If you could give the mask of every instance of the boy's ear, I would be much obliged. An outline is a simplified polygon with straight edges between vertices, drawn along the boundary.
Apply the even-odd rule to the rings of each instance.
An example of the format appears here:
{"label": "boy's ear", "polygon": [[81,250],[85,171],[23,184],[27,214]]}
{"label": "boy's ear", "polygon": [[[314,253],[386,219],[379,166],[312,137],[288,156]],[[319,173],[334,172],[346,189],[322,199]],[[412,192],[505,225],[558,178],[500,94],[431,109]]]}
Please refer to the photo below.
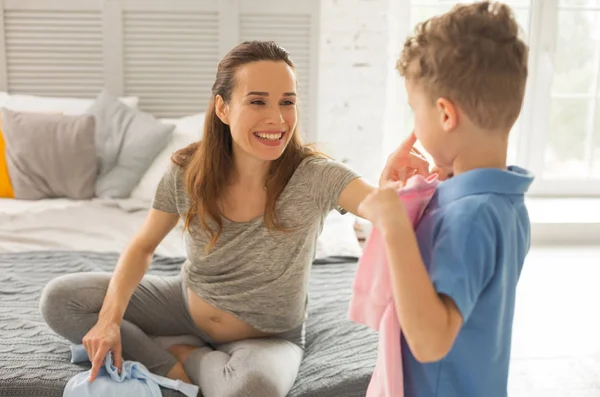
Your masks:
{"label": "boy's ear", "polygon": [[440,119],[440,122],[444,131],[450,131],[456,128],[458,121],[458,112],[455,104],[446,98],[441,97],[436,100],[436,105]]}
{"label": "boy's ear", "polygon": [[215,100],[215,112],[217,116],[224,124],[228,125],[229,123],[228,115],[229,113],[229,106],[228,106],[220,95],[216,95]]}

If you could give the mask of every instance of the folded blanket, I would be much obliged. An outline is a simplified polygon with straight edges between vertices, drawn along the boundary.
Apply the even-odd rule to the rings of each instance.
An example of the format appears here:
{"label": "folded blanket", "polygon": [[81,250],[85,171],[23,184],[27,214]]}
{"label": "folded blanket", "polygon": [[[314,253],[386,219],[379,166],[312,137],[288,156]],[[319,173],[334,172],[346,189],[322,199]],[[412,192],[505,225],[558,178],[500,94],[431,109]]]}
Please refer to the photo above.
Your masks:
{"label": "folded blanket", "polygon": [[[196,397],[199,392],[199,387],[179,380],[174,380],[151,373],[143,364],[133,361],[124,361],[120,374],[113,363],[112,353],[110,351],[105,358],[104,366],[100,368],[97,378],[93,382],[89,382],[91,370],[76,375],[70,379],[64,390],[63,397],[112,397],[128,397],[162,397],[160,386],[180,391],[187,397]],[[89,362],[88,355],[83,345],[71,345],[72,363]]]}

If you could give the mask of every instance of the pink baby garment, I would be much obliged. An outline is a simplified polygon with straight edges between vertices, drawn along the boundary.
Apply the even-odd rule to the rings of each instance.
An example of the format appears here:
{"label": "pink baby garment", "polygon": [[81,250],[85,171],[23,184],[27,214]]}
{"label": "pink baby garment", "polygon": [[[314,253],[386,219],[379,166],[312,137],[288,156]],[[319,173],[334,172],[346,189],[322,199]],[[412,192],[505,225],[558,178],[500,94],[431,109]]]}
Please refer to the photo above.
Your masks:
{"label": "pink baby garment", "polygon": [[[351,320],[365,325],[379,332],[378,353],[376,364],[367,392],[366,397],[403,397],[402,360],[400,346],[400,328],[396,313],[386,254],[383,240],[378,230],[373,229],[367,240],[364,251],[359,263],[353,285],[353,294],[351,298],[349,309],[349,316]],[[413,226],[417,225],[438,184],[438,176],[434,174],[427,178],[417,175],[411,177],[403,188],[398,192]]]}

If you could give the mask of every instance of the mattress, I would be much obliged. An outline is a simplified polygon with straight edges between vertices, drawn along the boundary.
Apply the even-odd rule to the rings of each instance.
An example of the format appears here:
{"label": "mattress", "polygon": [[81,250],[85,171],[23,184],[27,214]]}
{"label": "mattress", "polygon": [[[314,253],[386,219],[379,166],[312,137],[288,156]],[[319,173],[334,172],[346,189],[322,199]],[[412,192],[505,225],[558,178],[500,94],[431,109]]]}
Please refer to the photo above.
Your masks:
{"label": "mattress", "polygon": [[[118,257],[116,253],[60,251],[39,251],[24,253],[0,253],[0,395],[4,397],[23,396],[37,396],[60,397],[67,381],[77,373],[89,369],[89,365],[70,364],[69,343],[53,333],[44,323],[38,309],[38,301],[43,286],[54,277],[71,272],[100,271],[111,271]],[[376,360],[377,337],[374,332],[348,320],[347,311],[356,262],[322,263],[313,266],[309,292],[309,310],[305,356],[296,382],[288,397],[355,397],[364,396]],[[173,275],[179,272],[183,258],[156,256],[150,269],[149,274]],[[163,389],[163,395],[167,397],[180,397],[180,393]]]}

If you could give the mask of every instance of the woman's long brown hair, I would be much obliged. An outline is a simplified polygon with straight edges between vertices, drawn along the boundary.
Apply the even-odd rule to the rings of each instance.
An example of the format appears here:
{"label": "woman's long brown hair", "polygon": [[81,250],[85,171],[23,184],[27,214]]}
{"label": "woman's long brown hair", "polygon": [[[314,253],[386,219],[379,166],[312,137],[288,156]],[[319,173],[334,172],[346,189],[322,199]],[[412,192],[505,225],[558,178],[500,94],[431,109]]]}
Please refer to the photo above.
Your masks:
{"label": "woman's long brown hair", "polygon": [[[207,253],[213,248],[222,232],[223,222],[219,204],[231,179],[234,168],[231,129],[218,118],[215,111],[215,96],[220,95],[227,104],[230,99],[235,83],[235,75],[240,66],[253,62],[264,61],[283,61],[295,71],[294,65],[287,51],[273,42],[252,41],[242,43],[229,52],[220,62],[217,69],[216,80],[212,88],[212,96],[206,114],[203,137],[200,141],[178,151],[173,154],[172,161],[185,169],[185,185],[191,203],[185,217],[184,230],[190,230],[195,218],[199,218],[201,228],[208,236],[210,240],[206,248]],[[271,163],[267,177],[266,186],[267,196],[264,217],[266,226],[270,229],[284,230],[276,214],[276,202],[291,177],[301,162],[306,158],[312,156],[321,156],[320,152],[302,144],[297,124],[289,142],[282,155]],[[216,228],[210,225],[209,220],[214,221]]]}

